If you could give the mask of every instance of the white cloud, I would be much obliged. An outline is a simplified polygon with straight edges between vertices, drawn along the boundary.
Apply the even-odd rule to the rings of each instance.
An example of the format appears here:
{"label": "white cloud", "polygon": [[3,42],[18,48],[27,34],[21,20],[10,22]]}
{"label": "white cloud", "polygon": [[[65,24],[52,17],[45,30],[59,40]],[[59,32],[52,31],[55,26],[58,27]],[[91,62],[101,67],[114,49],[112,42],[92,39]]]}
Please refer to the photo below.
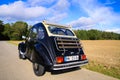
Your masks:
{"label": "white cloud", "polygon": [[7,18],[8,17],[10,19],[27,19],[39,17],[45,15],[46,12],[47,14],[47,9],[46,8],[41,6],[37,7],[29,7],[25,6],[26,4],[25,3],[21,1],[18,1],[11,4],[5,5],[0,6],[0,12],[1,10],[0,15],[1,16]]}
{"label": "white cloud", "polygon": [[16,2],[12,4],[6,5],[7,4],[0,6],[0,12],[1,10],[0,15],[1,16],[13,16],[14,15],[15,16],[20,14],[21,13],[25,13],[22,11],[20,11],[24,9],[24,3],[20,1],[19,1],[17,2]]}
{"label": "white cloud", "polygon": [[78,28],[79,29],[87,29],[92,28],[90,27],[96,24],[96,21],[89,17],[82,17],[77,20],[70,22],[70,24],[74,27]]}
{"label": "white cloud", "polygon": [[86,16],[83,16],[79,18],[76,20],[70,22],[70,24],[71,24],[75,27],[85,27],[82,29],[86,29],[90,28],[88,29],[92,28],[90,29],[100,27],[102,26],[98,26],[98,24],[100,25],[104,25],[101,29],[103,30],[108,29],[119,23],[120,19],[120,14],[116,14],[113,10],[112,7],[107,7],[102,5],[96,0],[84,0],[84,3],[83,0],[75,0],[77,1],[73,1],[77,3],[75,4],[80,6],[79,7],[83,9],[87,14],[87,18]]}
{"label": "white cloud", "polygon": [[64,19],[68,16],[67,12],[69,8],[70,4],[67,0],[59,0],[57,3],[49,8],[50,9],[50,13],[53,13],[51,15],[53,16],[48,17],[48,20],[51,22],[58,22]]}
{"label": "white cloud", "polygon": [[54,9],[54,11],[62,12],[67,11],[70,5],[71,4],[67,1],[69,0],[59,0],[56,4],[52,6],[52,9]]}
{"label": "white cloud", "polygon": [[46,8],[42,7],[32,7],[30,8],[26,8],[25,11],[25,16],[27,16],[29,18],[36,18],[42,16],[47,15],[47,11],[48,12]]}
{"label": "white cloud", "polygon": [[116,2],[117,1],[105,0],[107,1],[103,4],[108,5],[115,4]]}
{"label": "white cloud", "polygon": [[57,0],[28,0],[27,3],[31,6],[40,6],[49,5],[56,1]]}
{"label": "white cloud", "polygon": [[[9,20],[13,21],[11,20],[22,20],[26,21],[30,20],[37,21],[44,19],[52,20],[57,21],[64,19],[66,16],[67,18],[67,13],[66,11],[69,7],[70,4],[69,3],[67,0],[57,0],[59,1],[53,0],[46,0],[48,1],[44,0],[28,0],[27,2],[19,1],[13,2],[15,3],[0,5],[0,19],[6,20],[10,21]],[[48,7],[49,6],[43,6],[48,4],[52,4],[52,5]],[[54,6],[53,4],[54,2]]]}
{"label": "white cloud", "polygon": [[108,29],[104,31],[110,32],[112,32],[119,33],[120,35],[120,29]]}
{"label": "white cloud", "polygon": [[58,22],[64,19],[67,15],[66,13],[61,13],[63,14],[58,14],[53,16],[48,19],[48,21],[53,22]]}

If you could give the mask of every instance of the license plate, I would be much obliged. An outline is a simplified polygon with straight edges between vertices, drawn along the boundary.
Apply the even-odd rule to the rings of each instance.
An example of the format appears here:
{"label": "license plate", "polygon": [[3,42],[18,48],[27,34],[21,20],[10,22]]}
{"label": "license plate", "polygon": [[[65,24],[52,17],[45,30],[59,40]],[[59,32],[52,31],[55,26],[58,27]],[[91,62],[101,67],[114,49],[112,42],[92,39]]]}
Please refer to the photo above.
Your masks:
{"label": "license plate", "polygon": [[73,56],[68,56],[64,57],[64,61],[68,62],[66,61],[72,61],[79,60],[79,56],[77,55]]}

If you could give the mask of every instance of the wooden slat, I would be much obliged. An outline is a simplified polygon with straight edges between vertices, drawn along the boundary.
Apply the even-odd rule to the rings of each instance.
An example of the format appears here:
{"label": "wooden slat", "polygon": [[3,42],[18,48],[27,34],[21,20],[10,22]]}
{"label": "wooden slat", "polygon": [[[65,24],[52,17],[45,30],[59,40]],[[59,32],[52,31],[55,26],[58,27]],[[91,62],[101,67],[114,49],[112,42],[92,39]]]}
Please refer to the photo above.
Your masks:
{"label": "wooden slat", "polygon": [[58,43],[58,45],[76,45],[76,46],[81,44],[75,43]]}
{"label": "wooden slat", "polygon": [[59,48],[82,48],[79,46],[59,46]]}
{"label": "wooden slat", "polygon": [[74,41],[77,42],[75,41],[80,42],[78,40],[74,40],[62,39],[57,39],[57,41]]}

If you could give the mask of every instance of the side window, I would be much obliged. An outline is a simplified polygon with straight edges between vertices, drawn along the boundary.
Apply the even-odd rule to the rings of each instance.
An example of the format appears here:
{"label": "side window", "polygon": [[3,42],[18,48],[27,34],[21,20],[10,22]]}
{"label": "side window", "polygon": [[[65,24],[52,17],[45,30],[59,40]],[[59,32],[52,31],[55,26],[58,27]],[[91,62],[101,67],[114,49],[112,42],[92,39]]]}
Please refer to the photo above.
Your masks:
{"label": "side window", "polygon": [[45,36],[44,29],[40,26],[38,29],[38,36],[37,34],[38,39],[43,39]]}
{"label": "side window", "polygon": [[67,30],[66,30],[66,34],[70,36],[74,36],[75,35],[71,32],[73,31]]}
{"label": "side window", "polygon": [[56,32],[60,35],[65,35],[64,31],[60,30],[59,30]]}
{"label": "side window", "polygon": [[35,28],[33,28],[31,32],[31,38],[34,38],[32,39],[36,38],[37,33],[37,29]]}

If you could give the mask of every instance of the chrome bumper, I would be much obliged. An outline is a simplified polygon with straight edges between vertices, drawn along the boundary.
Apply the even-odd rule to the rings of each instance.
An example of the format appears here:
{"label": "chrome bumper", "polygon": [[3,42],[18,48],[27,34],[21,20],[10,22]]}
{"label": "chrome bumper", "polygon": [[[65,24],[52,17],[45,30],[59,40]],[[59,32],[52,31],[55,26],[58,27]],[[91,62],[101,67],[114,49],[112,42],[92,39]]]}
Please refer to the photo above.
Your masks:
{"label": "chrome bumper", "polygon": [[71,62],[70,63],[58,64],[53,65],[52,71],[53,70],[59,70],[71,68],[76,67],[82,66],[88,63],[88,60],[84,60],[84,61]]}

